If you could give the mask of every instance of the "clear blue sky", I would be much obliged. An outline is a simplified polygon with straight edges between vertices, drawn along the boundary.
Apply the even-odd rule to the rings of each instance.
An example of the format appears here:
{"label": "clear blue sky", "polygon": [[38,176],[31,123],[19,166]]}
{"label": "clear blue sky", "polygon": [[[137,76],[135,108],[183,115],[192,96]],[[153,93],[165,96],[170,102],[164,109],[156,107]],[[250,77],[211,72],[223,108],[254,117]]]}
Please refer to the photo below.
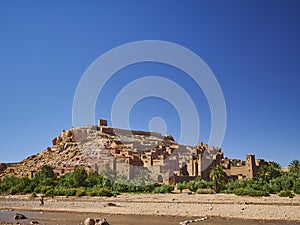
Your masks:
{"label": "clear blue sky", "polygon": [[[226,156],[243,159],[246,153],[255,154],[257,158],[277,161],[283,166],[287,166],[292,159],[300,159],[300,87],[300,1],[294,1],[121,1],[21,1],[1,0],[0,5],[0,116],[0,162],[14,162],[41,151],[51,145],[51,141],[63,129],[72,128],[72,107],[74,95],[77,85],[88,66],[101,55],[113,48],[125,43],[142,40],[162,40],[176,43],[190,49],[202,58],[215,74],[223,91],[227,109],[227,129],[222,147]],[[103,117],[110,120],[110,111],[114,96],[128,83],[140,77],[151,75],[161,75],[178,83],[188,91],[192,99],[201,102],[196,106],[200,116],[201,130],[199,140],[207,142],[210,130],[210,112],[206,99],[196,85],[181,71],[156,63],[141,63],[124,69],[115,74],[102,91],[99,97],[96,109],[96,117]],[[149,120],[156,116],[164,118],[168,126],[167,133],[173,134],[177,139],[180,132],[176,110],[167,102],[162,99],[152,98],[141,101],[132,109],[130,123],[133,129],[148,129]]]}

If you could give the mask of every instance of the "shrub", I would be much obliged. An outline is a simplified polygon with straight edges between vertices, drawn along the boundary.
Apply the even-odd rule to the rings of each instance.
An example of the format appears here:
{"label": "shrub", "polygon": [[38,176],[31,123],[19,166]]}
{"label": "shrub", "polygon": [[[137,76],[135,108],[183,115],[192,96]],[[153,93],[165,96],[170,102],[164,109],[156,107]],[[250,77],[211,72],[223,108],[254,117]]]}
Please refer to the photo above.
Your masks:
{"label": "shrub", "polygon": [[15,187],[11,187],[8,192],[8,194],[14,195],[18,193],[17,189]]}
{"label": "shrub", "polygon": [[55,196],[54,191],[54,189],[49,189],[45,192],[44,196],[47,197],[54,197]]}
{"label": "shrub", "polygon": [[84,188],[78,188],[76,192],[76,196],[79,197],[86,195],[86,192]]}
{"label": "shrub", "polygon": [[295,196],[291,191],[287,190],[285,190],[281,191],[278,195],[281,197],[286,197],[293,198]]}
{"label": "shrub", "polygon": [[75,196],[77,191],[76,188],[67,188],[69,189],[65,189],[64,194],[66,197],[71,196]]}
{"label": "shrub", "polygon": [[97,196],[98,194],[99,193],[95,190],[88,190],[86,193],[87,196]]}
{"label": "shrub", "polygon": [[274,183],[270,183],[267,185],[267,189],[270,193],[274,194],[280,192],[281,189],[280,186]]}
{"label": "shrub", "polygon": [[40,192],[40,193],[44,194],[49,190],[53,190],[53,187],[51,186],[41,186],[39,190]]}
{"label": "shrub", "polygon": [[98,195],[100,196],[104,196],[109,197],[113,196],[112,192],[108,189],[106,188],[101,188],[100,190],[99,188]]}
{"label": "shrub", "polygon": [[269,196],[269,192],[268,191],[256,190],[248,188],[239,188],[234,190],[234,194],[235,194],[239,196],[246,196],[244,195],[251,196]]}
{"label": "shrub", "polygon": [[114,191],[123,192],[127,192],[129,189],[127,183],[121,181],[119,182],[120,181],[115,181],[112,186],[112,187]]}
{"label": "shrub", "polygon": [[65,196],[65,189],[59,188],[56,187],[54,190],[54,195],[57,196]]}
{"label": "shrub", "polygon": [[161,185],[163,186],[159,186],[154,189],[154,193],[170,193],[174,190],[174,186],[170,185]]}
{"label": "shrub", "polygon": [[195,181],[191,181],[187,183],[187,187],[190,191],[195,192],[198,190],[199,186],[197,182]]}
{"label": "shrub", "polygon": [[294,193],[299,194],[300,194],[300,178],[297,178],[294,183],[293,189]]}
{"label": "shrub", "polygon": [[210,185],[207,181],[201,180],[197,182],[198,184],[198,188],[202,189],[206,189],[210,187]]}
{"label": "shrub", "polygon": [[294,193],[296,194],[300,194],[300,188],[296,189],[294,189]]}
{"label": "shrub", "polygon": [[187,186],[186,182],[181,182],[177,184],[177,188],[180,192],[181,194],[182,192],[182,190],[187,188]]}

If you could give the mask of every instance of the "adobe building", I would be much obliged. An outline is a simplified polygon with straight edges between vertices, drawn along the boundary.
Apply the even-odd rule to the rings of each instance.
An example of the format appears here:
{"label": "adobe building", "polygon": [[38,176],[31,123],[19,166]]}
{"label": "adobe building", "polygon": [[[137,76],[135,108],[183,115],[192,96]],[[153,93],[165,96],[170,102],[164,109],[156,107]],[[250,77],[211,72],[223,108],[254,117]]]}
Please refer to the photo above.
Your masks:
{"label": "adobe building", "polygon": [[229,178],[238,179],[247,179],[256,177],[259,167],[267,163],[263,160],[255,160],[255,155],[247,155],[245,161],[239,160],[234,160],[225,158],[221,148],[209,146],[200,142],[194,147],[177,144],[171,135],[163,136],[158,133],[145,131],[125,130],[108,126],[107,120],[99,119],[97,126],[86,126],[62,131],[59,136],[52,139],[52,147],[49,147],[44,151],[36,155],[30,156],[19,163],[0,164],[0,176],[7,174],[26,177],[33,177],[35,172],[39,170],[43,165],[49,165],[53,167],[55,173],[59,176],[72,171],[77,167],[82,166],[89,170],[93,170],[100,173],[108,167],[116,174],[122,175],[128,179],[132,179],[143,169],[148,171],[152,179],[158,183],[175,184],[179,182],[191,180],[198,176],[205,180],[209,180],[209,174],[212,168],[218,165],[221,165]]}
{"label": "adobe building", "polygon": [[179,182],[191,180],[198,176],[205,180],[209,180],[209,174],[211,169],[218,165],[221,165],[229,178],[236,179],[247,179],[256,177],[259,167],[265,164],[264,160],[255,160],[255,155],[247,155],[245,161],[240,160],[239,163],[233,163],[233,160],[225,159],[221,148],[217,147],[210,147],[200,141],[196,147],[184,146],[176,143],[172,136],[163,137],[161,134],[144,131],[131,131],[109,127],[106,120],[98,120],[98,129],[101,135],[118,135],[148,137],[155,137],[159,140],[153,141],[143,138],[138,142],[136,138],[131,142],[125,138],[121,140],[113,140],[106,145],[105,150],[110,154],[106,158],[102,156],[92,167],[99,173],[108,166],[114,171],[124,176],[129,179],[133,178],[141,168],[148,170],[151,176],[156,182],[168,184],[170,183],[175,184]]}
{"label": "adobe building", "polygon": [[244,161],[241,160],[234,164],[233,166],[233,160],[227,159],[223,159],[221,164],[224,168],[225,173],[226,171],[227,176],[231,178],[240,180],[241,179],[251,179],[256,177],[258,173],[260,167],[264,165],[267,165],[268,163],[261,159],[255,160],[255,155],[246,155],[246,160]]}

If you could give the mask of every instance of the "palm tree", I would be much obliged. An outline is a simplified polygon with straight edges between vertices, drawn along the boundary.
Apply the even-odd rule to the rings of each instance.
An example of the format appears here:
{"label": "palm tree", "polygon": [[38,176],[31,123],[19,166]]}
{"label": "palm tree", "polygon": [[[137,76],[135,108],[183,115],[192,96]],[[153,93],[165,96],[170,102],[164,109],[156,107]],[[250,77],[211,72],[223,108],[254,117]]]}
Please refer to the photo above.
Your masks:
{"label": "palm tree", "polygon": [[264,180],[264,181],[268,181],[270,178],[270,174],[269,167],[266,165],[264,165],[260,167],[259,170],[258,176]]}
{"label": "palm tree", "polygon": [[272,179],[278,177],[282,175],[282,173],[280,169],[280,164],[279,164],[275,162],[269,162],[269,164],[264,165],[259,168],[259,170],[258,177],[259,177],[265,181],[268,182]]}
{"label": "palm tree", "polygon": [[274,161],[271,161],[270,164],[274,169],[281,169],[281,168],[280,164]]}
{"label": "palm tree", "polygon": [[290,172],[299,172],[300,170],[300,161],[298,160],[293,160],[288,166]]}
{"label": "palm tree", "polygon": [[211,169],[209,177],[210,177],[210,178],[213,182],[214,189],[216,193],[219,193],[221,189],[221,187],[225,180],[224,180],[226,176],[226,174],[223,170],[223,168],[219,165],[217,165],[217,166],[212,169]]}

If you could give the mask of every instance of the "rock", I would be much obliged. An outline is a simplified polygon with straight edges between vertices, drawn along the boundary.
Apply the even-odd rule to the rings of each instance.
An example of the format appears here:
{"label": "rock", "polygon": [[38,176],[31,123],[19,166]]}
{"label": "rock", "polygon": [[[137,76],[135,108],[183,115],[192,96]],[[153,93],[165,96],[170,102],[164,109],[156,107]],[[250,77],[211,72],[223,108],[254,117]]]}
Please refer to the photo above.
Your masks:
{"label": "rock", "polygon": [[84,225],[95,225],[95,220],[90,218],[86,218],[84,222]]}
{"label": "rock", "polygon": [[114,203],[107,203],[107,206],[118,206]]}
{"label": "rock", "polygon": [[16,216],[15,214],[14,219],[27,219],[27,217],[26,216],[22,214],[16,213]]}
{"label": "rock", "polygon": [[164,140],[171,141],[175,142],[174,137],[171,135],[166,135],[164,138]]}
{"label": "rock", "polygon": [[103,220],[99,218],[96,218],[95,221],[95,225],[109,225],[109,223],[105,220],[107,219],[103,219]]}
{"label": "rock", "polygon": [[52,145],[55,146],[57,143],[57,138],[54,138],[52,141]]}
{"label": "rock", "polygon": [[100,221],[96,224],[101,225],[111,225],[105,220],[107,219],[103,219],[103,221]]}
{"label": "rock", "polygon": [[38,221],[34,220],[33,220],[29,223],[32,224],[40,224]]}

